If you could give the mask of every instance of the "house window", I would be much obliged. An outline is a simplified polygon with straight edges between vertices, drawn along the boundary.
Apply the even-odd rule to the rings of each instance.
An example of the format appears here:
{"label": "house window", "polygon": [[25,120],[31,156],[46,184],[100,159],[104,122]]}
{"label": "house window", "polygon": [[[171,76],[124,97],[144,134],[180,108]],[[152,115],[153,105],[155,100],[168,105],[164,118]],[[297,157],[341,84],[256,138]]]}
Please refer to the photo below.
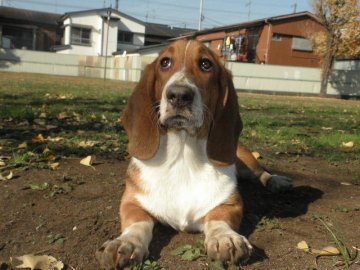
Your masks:
{"label": "house window", "polygon": [[90,37],[91,35],[91,30],[90,28],[78,27],[72,27],[71,30],[71,44],[82,45],[90,45],[91,43]]}
{"label": "house window", "polygon": [[310,52],[313,51],[313,45],[311,41],[307,39],[299,37],[293,37],[292,42],[292,49],[294,50]]}
{"label": "house window", "polygon": [[133,43],[133,35],[134,37],[133,33],[130,32],[120,31],[118,33],[118,43]]}
{"label": "house window", "polygon": [[272,37],[272,40],[275,41],[281,41],[282,40],[282,36],[280,34],[274,33]]}

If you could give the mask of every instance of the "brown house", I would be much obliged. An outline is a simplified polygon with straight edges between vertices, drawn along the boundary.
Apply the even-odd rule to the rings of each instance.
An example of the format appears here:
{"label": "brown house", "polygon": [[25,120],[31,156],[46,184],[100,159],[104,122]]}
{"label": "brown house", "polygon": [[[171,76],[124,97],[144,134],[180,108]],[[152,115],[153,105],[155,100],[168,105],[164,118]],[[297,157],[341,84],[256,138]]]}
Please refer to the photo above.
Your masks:
{"label": "brown house", "polygon": [[61,15],[51,13],[22,9],[0,6],[0,48],[27,49],[31,50],[48,51],[50,50],[52,46],[56,45],[61,43],[62,29],[59,29],[57,21]]}
{"label": "brown house", "polygon": [[314,53],[311,41],[307,38],[312,34],[324,30],[323,26],[315,16],[309,12],[300,12],[291,14],[261,19],[253,21],[209,29],[195,32],[189,37],[194,38],[203,42],[213,49],[218,54],[227,60],[269,64],[288,65],[295,66],[318,67],[320,59]]}

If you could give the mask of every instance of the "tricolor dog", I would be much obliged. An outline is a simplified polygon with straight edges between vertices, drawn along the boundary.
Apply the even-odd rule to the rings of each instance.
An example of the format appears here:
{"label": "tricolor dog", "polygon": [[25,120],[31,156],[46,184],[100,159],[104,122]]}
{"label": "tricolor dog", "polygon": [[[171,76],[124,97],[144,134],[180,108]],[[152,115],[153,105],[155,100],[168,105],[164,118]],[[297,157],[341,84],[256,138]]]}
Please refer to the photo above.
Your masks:
{"label": "tricolor dog", "polygon": [[146,68],[143,76],[133,92],[123,113],[122,122],[129,138],[128,151],[132,157],[127,172],[126,187],[120,203],[121,234],[117,239],[106,241],[96,254],[102,269],[118,269],[141,262],[149,253],[148,249],[155,223],[160,222],[180,231],[203,232],[205,236],[205,249],[208,256],[214,260],[238,262],[249,257],[253,249],[251,244],[239,231],[243,213],[243,203],[237,187],[238,177],[257,177],[262,184],[273,191],[284,190],[291,187],[291,181],[287,177],[272,175],[263,169],[244,146],[237,143],[242,127],[237,97],[230,74],[221,61],[213,52],[201,43],[196,41],[181,40],[172,44],[162,51],[157,59]]}

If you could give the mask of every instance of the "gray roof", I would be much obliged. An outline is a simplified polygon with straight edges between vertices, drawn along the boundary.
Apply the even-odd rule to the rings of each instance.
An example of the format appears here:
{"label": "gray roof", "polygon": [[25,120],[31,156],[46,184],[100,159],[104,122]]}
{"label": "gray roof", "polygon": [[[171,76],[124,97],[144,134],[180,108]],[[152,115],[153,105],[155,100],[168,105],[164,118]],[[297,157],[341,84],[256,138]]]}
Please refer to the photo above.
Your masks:
{"label": "gray roof", "polygon": [[3,21],[8,20],[6,21],[16,20],[17,23],[31,23],[44,25],[48,25],[56,27],[58,19],[61,17],[61,14],[52,13],[36,11],[23,9],[14,8],[10,7],[0,6],[0,21]]}
{"label": "gray roof", "polygon": [[159,36],[168,38],[172,38],[181,36],[195,31],[194,29],[189,29],[185,28],[173,27],[168,25],[153,23],[148,23],[150,22],[146,23],[145,24],[145,34],[148,35],[155,36]]}
{"label": "gray roof", "polygon": [[231,31],[235,29],[252,27],[257,26],[263,25],[269,22],[276,22],[284,20],[295,19],[303,17],[307,17],[312,19],[320,23],[321,23],[317,17],[313,13],[306,11],[302,11],[304,12],[300,12],[283,15],[276,16],[259,19],[251,21],[222,26],[209,29],[206,29],[189,34],[189,36],[196,36],[198,35],[221,31]]}
{"label": "gray roof", "polygon": [[105,13],[110,10],[112,14],[115,14],[119,16],[124,17],[128,19],[144,25],[145,23],[142,21],[134,17],[128,15],[115,9],[109,8],[102,8],[100,9],[96,9],[84,10],[80,11],[68,12],[64,13],[61,17],[61,20],[63,20],[67,18],[68,16],[81,14],[96,13]]}

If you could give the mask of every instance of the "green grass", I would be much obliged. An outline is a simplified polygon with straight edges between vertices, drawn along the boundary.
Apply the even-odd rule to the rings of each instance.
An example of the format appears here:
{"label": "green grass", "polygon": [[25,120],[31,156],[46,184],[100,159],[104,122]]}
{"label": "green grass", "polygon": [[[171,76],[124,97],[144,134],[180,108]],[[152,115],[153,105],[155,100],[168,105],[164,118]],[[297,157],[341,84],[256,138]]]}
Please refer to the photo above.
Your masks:
{"label": "green grass", "polygon": [[[248,145],[255,145],[262,149],[267,149],[267,153],[277,153],[275,152],[294,154],[314,156],[333,162],[359,161],[360,155],[360,103],[357,101],[348,101],[328,99],[285,97],[278,97],[246,95],[240,94],[240,100],[242,117],[244,122],[244,130],[241,139]],[[342,143],[350,141],[354,142],[354,147],[350,148],[341,147]]]}
{"label": "green grass", "polygon": [[[2,170],[20,167],[47,167],[49,161],[43,150],[48,149],[57,159],[63,156],[75,155],[81,157],[92,154],[101,155],[108,157],[125,158],[127,138],[119,121],[122,110],[134,86],[132,83],[108,81],[84,78],[47,76],[43,75],[10,73],[0,72],[0,149],[2,154],[11,159],[6,159],[6,166],[0,169]],[[32,138],[41,133],[46,140],[42,142],[33,142]],[[59,118],[59,113],[67,113],[67,119]],[[88,141],[95,142],[90,148],[85,145]],[[17,146],[25,142],[27,147],[21,149]],[[61,138],[57,141],[50,138]]]}
{"label": "green grass", "polygon": [[[72,77],[63,77],[29,74],[0,72],[0,150],[12,159],[6,163],[15,167],[32,166],[47,161],[42,152],[47,148],[58,158],[64,155],[84,156],[90,154],[121,158],[125,158],[127,138],[119,121],[122,110],[135,84],[124,82]],[[270,160],[278,153],[289,155],[305,155],[319,158],[338,164],[351,162],[356,166],[360,166],[360,102],[329,99],[287,97],[280,96],[253,95],[240,93],[240,109],[245,127],[240,139],[253,150],[259,151]],[[46,138],[62,137],[61,141],[47,140],[41,143],[33,143],[31,138],[40,133]],[[342,148],[341,143],[350,141],[354,142],[354,148]],[[80,143],[95,141],[92,147],[82,147]],[[68,119],[58,120],[59,113],[67,113]],[[27,142],[27,148],[18,150],[18,145]],[[354,181],[360,181],[360,172],[354,176]]]}

